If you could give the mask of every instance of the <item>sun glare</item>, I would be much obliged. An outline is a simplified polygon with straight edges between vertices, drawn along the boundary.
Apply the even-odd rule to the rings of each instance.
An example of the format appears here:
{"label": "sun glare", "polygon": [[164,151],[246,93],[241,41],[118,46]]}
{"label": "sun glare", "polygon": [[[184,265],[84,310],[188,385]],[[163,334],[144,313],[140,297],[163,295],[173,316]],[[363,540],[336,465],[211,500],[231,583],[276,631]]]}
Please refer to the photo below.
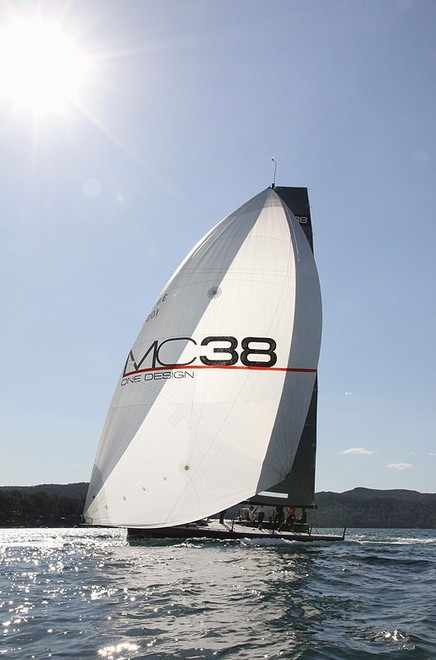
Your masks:
{"label": "sun glare", "polygon": [[64,32],[58,23],[36,19],[15,20],[8,28],[0,30],[0,98],[18,109],[26,110],[38,115],[42,114],[62,112],[76,101],[81,86],[86,80],[86,59],[76,46],[72,38]]}

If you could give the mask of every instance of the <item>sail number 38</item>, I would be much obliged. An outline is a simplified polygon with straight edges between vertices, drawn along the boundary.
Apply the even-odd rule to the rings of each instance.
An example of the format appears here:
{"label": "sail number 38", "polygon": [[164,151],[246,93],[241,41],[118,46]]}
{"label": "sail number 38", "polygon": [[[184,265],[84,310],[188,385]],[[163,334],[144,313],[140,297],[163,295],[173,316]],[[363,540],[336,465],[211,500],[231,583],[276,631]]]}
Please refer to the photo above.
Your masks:
{"label": "sail number 38", "polygon": [[[230,366],[235,365],[239,359],[244,366],[253,366],[272,367],[277,361],[277,356],[275,352],[276,344],[274,339],[266,337],[247,337],[241,340],[241,349],[243,350],[238,351],[238,341],[235,337],[229,336],[213,336],[204,338],[200,346],[205,346],[212,345],[213,355],[217,356],[222,355],[222,357],[209,358],[203,355],[198,356],[200,360],[204,365]],[[225,345],[223,346],[213,346],[217,341]],[[228,356],[225,360],[223,354],[227,354]]]}

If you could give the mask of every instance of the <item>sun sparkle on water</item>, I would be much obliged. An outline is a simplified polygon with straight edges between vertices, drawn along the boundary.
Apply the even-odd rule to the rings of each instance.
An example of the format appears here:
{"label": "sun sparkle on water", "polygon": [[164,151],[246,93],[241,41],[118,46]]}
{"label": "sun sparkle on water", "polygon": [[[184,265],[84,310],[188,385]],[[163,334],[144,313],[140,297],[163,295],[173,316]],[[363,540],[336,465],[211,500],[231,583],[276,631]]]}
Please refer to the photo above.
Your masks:
{"label": "sun sparkle on water", "polygon": [[76,46],[72,38],[64,31],[58,23],[35,18],[14,20],[9,26],[0,30],[0,99],[21,110],[26,110],[38,115],[42,114],[65,111],[75,101],[86,76],[86,58]]}

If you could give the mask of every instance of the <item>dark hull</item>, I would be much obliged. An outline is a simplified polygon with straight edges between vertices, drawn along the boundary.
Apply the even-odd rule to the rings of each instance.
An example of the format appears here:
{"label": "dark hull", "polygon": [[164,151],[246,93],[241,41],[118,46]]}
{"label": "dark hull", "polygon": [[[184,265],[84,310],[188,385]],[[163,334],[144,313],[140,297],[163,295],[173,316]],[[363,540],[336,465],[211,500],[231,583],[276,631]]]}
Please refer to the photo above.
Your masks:
{"label": "dark hull", "polygon": [[307,531],[279,531],[271,528],[260,529],[256,527],[228,521],[221,523],[217,521],[210,521],[203,524],[193,523],[181,526],[143,529],[145,528],[128,528],[128,542],[140,542],[149,539],[185,539],[202,538],[220,540],[253,539],[279,539],[291,541],[308,542],[320,541],[331,542],[344,540],[345,530],[341,535],[318,534]]}

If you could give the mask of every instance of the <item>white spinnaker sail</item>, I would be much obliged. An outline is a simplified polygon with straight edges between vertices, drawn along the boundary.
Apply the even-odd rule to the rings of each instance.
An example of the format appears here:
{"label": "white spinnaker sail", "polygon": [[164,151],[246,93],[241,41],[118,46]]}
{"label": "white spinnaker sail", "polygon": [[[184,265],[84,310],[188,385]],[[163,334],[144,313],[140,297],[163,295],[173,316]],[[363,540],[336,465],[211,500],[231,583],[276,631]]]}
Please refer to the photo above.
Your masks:
{"label": "white spinnaker sail", "polygon": [[297,220],[272,189],[265,190],[218,224],[197,244],[167,284],[150,313],[128,357],[113,398],[100,441],[85,508],[85,518],[89,523],[134,527],[160,527],[186,523],[216,513],[279,482],[290,471],[305,420],[315,379],[320,343],[321,307],[318,277],[311,249]]}

